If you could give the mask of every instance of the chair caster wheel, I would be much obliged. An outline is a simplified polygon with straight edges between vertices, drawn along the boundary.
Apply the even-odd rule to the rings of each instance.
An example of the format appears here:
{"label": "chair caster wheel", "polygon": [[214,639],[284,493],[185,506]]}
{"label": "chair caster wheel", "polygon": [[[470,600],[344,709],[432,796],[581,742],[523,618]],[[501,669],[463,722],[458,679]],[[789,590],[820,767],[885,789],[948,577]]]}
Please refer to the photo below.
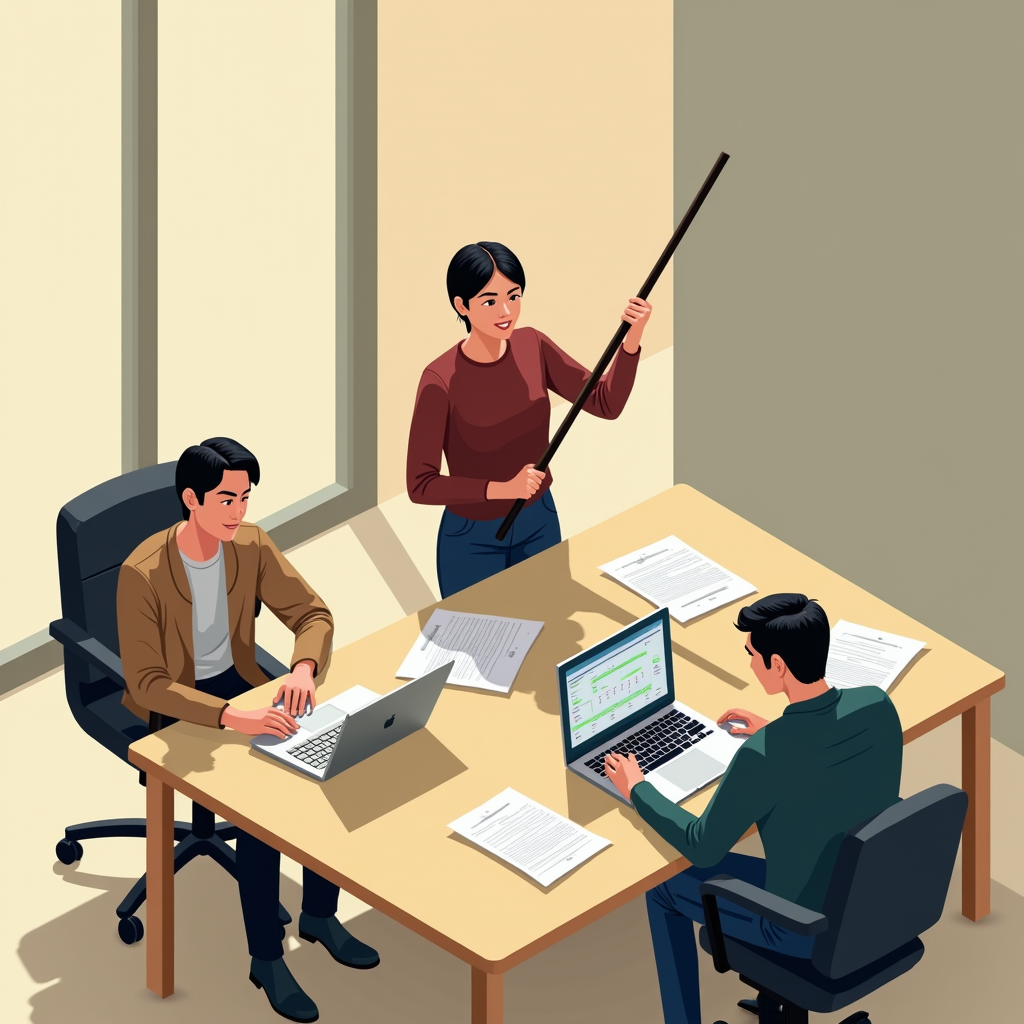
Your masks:
{"label": "chair caster wheel", "polygon": [[868,1011],[858,1011],[840,1022],[840,1024],[870,1024]]}
{"label": "chair caster wheel", "polygon": [[65,865],[70,865],[78,861],[83,857],[84,851],[80,842],[66,838],[61,840],[56,844],[55,853],[58,860]]}
{"label": "chair caster wheel", "polygon": [[125,944],[131,945],[141,940],[144,935],[144,927],[142,921],[138,918],[134,916],[119,919],[118,926],[118,935]]}

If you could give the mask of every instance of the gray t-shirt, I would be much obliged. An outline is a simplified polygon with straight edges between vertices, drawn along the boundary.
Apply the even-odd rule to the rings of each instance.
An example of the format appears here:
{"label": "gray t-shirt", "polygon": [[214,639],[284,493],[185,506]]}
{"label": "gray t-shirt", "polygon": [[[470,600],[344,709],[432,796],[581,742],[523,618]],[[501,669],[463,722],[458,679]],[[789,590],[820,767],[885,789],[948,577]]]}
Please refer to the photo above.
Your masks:
{"label": "gray t-shirt", "polygon": [[215,556],[206,562],[197,562],[180,553],[188,577],[193,603],[193,639],[195,666],[195,679],[199,681],[221,674],[233,666],[231,648],[223,548],[221,543]]}

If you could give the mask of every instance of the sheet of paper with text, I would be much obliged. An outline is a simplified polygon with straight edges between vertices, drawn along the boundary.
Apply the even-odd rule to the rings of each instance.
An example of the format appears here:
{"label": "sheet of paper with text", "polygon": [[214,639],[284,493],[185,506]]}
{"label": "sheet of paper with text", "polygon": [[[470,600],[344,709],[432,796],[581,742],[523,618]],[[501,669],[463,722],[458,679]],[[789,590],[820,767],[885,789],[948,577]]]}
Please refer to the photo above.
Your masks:
{"label": "sheet of paper with text", "polygon": [[453,831],[518,869],[543,886],[549,886],[601,850],[611,845],[610,840],[589,832],[570,820],[533,801],[510,787],[491,800],[448,825]]}
{"label": "sheet of paper with text", "polygon": [[525,657],[544,624],[542,621],[524,620],[441,609],[435,609],[396,674],[397,678],[416,678],[451,661],[455,662],[447,683],[456,685],[507,693],[511,688]]}
{"label": "sheet of paper with text", "polygon": [[599,567],[603,572],[659,607],[667,607],[671,616],[681,623],[686,623],[708,612],[756,592],[757,588],[701,554],[673,535]]}
{"label": "sheet of paper with text", "polygon": [[870,628],[840,619],[832,629],[825,678],[833,687],[842,688],[872,685],[888,690],[914,657],[926,646],[925,642]]}

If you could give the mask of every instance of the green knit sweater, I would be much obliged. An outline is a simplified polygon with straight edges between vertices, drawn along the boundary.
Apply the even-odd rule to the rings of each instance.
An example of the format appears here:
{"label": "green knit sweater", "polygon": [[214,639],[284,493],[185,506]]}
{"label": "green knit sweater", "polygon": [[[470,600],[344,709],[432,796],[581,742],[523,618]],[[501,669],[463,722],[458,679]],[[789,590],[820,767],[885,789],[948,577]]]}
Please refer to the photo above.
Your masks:
{"label": "green knit sweater", "polygon": [[843,834],[898,801],[902,759],[902,730],[895,707],[884,690],[871,686],[840,690],[830,689],[818,697],[789,705],[781,716],[747,739],[735,756],[703,814],[699,818],[671,802],[646,781],[635,785],[630,796],[639,815],[696,867],[716,865],[751,825],[756,823],[765,850],[767,891],[820,912]]}

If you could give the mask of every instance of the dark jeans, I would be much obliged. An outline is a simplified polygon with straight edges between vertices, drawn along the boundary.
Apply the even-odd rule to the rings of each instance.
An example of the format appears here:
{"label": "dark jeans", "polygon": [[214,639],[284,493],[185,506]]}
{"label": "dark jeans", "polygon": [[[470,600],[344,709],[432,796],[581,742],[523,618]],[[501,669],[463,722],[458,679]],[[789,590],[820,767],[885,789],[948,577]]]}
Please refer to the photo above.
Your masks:
{"label": "dark jeans", "polygon": [[[647,893],[646,898],[664,1014],[665,1024],[701,1024],[697,951],[693,922],[704,925],[704,918],[699,889],[702,882],[716,875],[727,874],[763,888],[765,879],[764,859],[729,853],[712,868],[689,868]],[[798,935],[720,898],[718,904],[723,932],[741,941],[777,951],[795,957],[810,958],[814,937]],[[762,1009],[776,1008],[762,1000]]]}
{"label": "dark jeans", "polygon": [[523,509],[502,542],[496,539],[495,534],[503,521],[504,516],[491,520],[472,520],[456,515],[446,508],[440,523],[437,542],[437,575],[442,598],[468,587],[559,543],[561,536],[557,510],[549,490],[537,501]]}
{"label": "dark jeans", "polygon": [[[260,960],[271,961],[283,957],[282,930],[278,917],[280,878],[280,852],[239,829],[236,844],[236,871],[243,916],[250,955]],[[315,917],[331,917],[337,913],[339,888],[307,868],[303,869],[302,911]],[[196,682],[197,689],[226,700],[248,691],[250,686],[233,667],[218,676]]]}

